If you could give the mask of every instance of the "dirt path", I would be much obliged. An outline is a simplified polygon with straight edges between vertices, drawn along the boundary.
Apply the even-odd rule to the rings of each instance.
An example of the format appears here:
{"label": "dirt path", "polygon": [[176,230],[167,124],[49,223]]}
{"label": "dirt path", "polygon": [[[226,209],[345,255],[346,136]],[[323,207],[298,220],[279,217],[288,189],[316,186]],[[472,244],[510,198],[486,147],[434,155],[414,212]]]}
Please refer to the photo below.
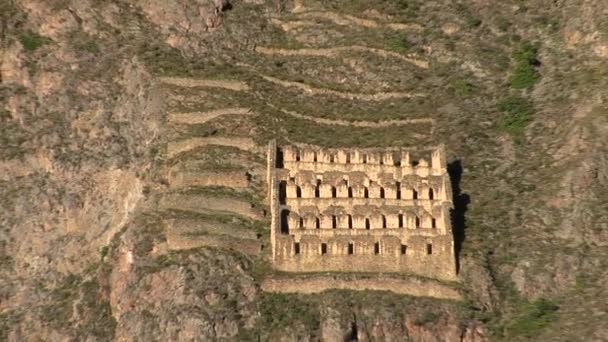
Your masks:
{"label": "dirt path", "polygon": [[162,77],[158,79],[163,83],[187,88],[200,87],[221,88],[236,91],[246,91],[251,88],[244,82],[239,81],[217,80],[210,80],[190,78],[170,77]]}
{"label": "dirt path", "polygon": [[370,19],[361,18],[350,15],[342,15],[329,11],[306,11],[305,8],[301,7],[292,12],[299,14],[299,17],[306,19],[312,19],[314,20],[288,21],[284,21],[274,18],[270,21],[274,24],[281,27],[284,31],[288,32],[299,27],[315,25],[317,24],[314,19],[318,19],[330,21],[339,26],[357,26],[370,29],[386,28],[397,31],[412,31],[419,32],[423,30],[423,28],[420,24],[412,23],[407,24],[390,22],[388,23],[380,22]]}
{"label": "dirt path", "polygon": [[298,13],[300,18],[313,19],[321,19],[331,21],[337,25],[344,26],[358,25],[357,26],[368,28],[378,28],[380,25],[376,21],[368,19],[364,19],[349,15],[340,15],[336,13],[328,11],[303,11]]}
{"label": "dirt path", "polygon": [[233,137],[208,137],[206,138],[192,138],[174,142],[169,142],[167,148],[167,153],[169,158],[173,157],[178,154],[191,150],[195,148],[210,145],[215,145],[235,147],[247,151],[253,151],[256,145],[251,138]]}
{"label": "dirt path", "polygon": [[202,124],[220,116],[229,115],[250,115],[254,113],[248,108],[237,107],[235,108],[228,108],[205,112],[189,112],[183,113],[179,112],[175,113],[170,113],[168,117],[168,121],[172,123],[187,124]]}
{"label": "dirt path", "polygon": [[408,24],[398,23],[387,23],[386,26],[387,27],[393,30],[398,31],[412,31],[419,32],[423,30],[423,28],[421,25],[413,23]]}
{"label": "dirt path", "polygon": [[316,22],[306,20],[302,20],[282,21],[280,20],[275,18],[271,18],[270,20],[273,25],[280,27],[283,31],[288,32],[301,28],[309,26],[313,26],[317,24]]}
{"label": "dirt path", "polygon": [[415,58],[415,55],[411,55],[407,57],[398,53],[386,50],[355,45],[355,46],[328,48],[318,48],[320,49],[307,48],[294,50],[274,48],[258,47],[254,48],[256,52],[267,55],[296,56],[305,56],[334,57],[345,52],[351,51],[360,52],[367,52],[375,54],[384,58],[394,57],[417,66],[424,69],[428,69],[429,65],[428,61],[423,61],[425,60]]}
{"label": "dirt path", "polygon": [[[436,121],[431,118],[407,119],[398,120],[372,121],[357,121],[337,120],[329,119],[306,115],[282,109],[278,109],[282,112],[291,116],[298,118],[312,121],[319,124],[330,125],[334,125],[355,127],[376,128],[380,128],[392,126],[400,126],[404,125],[426,123],[426,124],[435,125]],[[269,106],[274,107],[270,103]]]}
{"label": "dirt path", "polygon": [[259,75],[267,81],[288,88],[295,88],[311,95],[330,95],[345,99],[358,99],[368,101],[381,101],[396,98],[406,98],[421,97],[425,96],[425,94],[400,92],[382,92],[371,94],[356,93],[344,92],[321,88],[314,87],[304,84],[296,82],[286,81],[274,77],[263,75]]}

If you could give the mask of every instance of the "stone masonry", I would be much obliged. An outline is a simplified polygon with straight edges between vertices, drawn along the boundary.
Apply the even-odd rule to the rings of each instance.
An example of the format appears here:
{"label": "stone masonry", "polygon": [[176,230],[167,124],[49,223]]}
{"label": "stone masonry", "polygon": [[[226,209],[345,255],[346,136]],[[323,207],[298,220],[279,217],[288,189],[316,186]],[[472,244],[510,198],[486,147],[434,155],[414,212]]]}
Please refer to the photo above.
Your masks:
{"label": "stone masonry", "polygon": [[272,222],[271,227],[272,261],[275,269],[290,272],[384,272],[412,274],[444,280],[456,280],[454,245],[450,216],[452,205],[450,180],[447,172],[444,148],[440,146],[429,153],[430,164],[425,158],[412,163],[409,151],[404,149],[326,149],[315,147],[278,146],[271,140],[268,152],[268,182]]}

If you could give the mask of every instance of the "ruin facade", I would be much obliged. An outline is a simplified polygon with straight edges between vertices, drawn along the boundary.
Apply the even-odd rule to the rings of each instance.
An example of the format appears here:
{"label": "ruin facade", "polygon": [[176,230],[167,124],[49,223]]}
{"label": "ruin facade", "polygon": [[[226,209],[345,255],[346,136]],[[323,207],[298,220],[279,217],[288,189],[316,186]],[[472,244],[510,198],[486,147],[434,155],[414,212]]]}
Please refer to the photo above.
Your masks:
{"label": "ruin facade", "polygon": [[328,149],[315,147],[277,146],[275,141],[270,141],[268,149],[268,177],[271,221],[272,264],[276,270],[291,272],[383,272],[412,274],[444,280],[456,280],[456,271],[453,236],[450,219],[452,204],[452,194],[443,145],[429,152],[430,164],[425,158],[413,163],[407,149]]}

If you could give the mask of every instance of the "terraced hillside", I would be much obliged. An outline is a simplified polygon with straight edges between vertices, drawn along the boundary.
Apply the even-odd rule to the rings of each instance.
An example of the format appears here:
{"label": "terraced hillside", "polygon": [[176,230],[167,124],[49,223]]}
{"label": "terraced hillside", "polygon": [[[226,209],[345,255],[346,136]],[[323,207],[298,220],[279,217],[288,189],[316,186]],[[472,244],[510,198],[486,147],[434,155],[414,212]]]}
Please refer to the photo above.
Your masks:
{"label": "terraced hillside", "polygon": [[[606,296],[608,227],[607,106],[608,8],[603,1],[460,1],[242,0],[218,11],[212,0],[122,0],[114,2],[21,0],[1,3],[0,134],[0,340],[121,340],[356,341],[608,340]],[[336,290],[304,294],[269,293],[262,291],[263,280],[274,274],[267,261],[269,223],[265,179],[265,147],[270,138],[282,143],[309,144],[333,147],[446,146],[454,194],[453,220],[460,274],[459,295],[463,301],[404,296],[388,292]],[[351,275],[321,275],[340,284]],[[376,275],[365,274],[356,280],[361,283]]]}
{"label": "terraced hillside", "polygon": [[[259,196],[264,193],[265,160],[262,154],[263,149],[258,149],[250,135],[254,128],[251,110],[241,107],[210,108],[203,99],[211,91],[216,95],[223,94],[228,100],[233,92],[241,92],[250,90],[245,82],[225,80],[210,80],[187,78],[160,78],[160,86],[166,99],[167,125],[165,136],[167,140],[166,155],[163,171],[159,171],[160,182],[168,187],[158,194],[158,214],[163,217],[168,247],[173,250],[188,249],[204,246],[232,248],[253,255],[260,254],[265,235],[263,199]],[[192,104],[196,111],[182,111],[184,103]],[[215,134],[222,127],[228,134]],[[196,96],[186,98],[188,92],[194,92]]]}

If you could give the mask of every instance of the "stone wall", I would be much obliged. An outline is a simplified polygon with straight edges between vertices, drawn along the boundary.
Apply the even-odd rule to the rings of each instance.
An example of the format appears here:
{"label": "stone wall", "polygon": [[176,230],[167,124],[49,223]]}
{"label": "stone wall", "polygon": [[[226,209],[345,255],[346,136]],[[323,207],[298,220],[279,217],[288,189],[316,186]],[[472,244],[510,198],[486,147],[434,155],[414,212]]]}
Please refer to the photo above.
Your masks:
{"label": "stone wall", "polygon": [[340,149],[302,148],[291,146],[278,148],[273,141],[269,146],[269,187],[271,201],[273,265],[278,270],[293,272],[318,272],[327,271],[350,272],[387,272],[410,273],[447,280],[456,280],[453,236],[450,223],[451,191],[443,146],[429,152],[430,165],[424,158],[412,164],[409,151],[404,150]]}
{"label": "stone wall", "polygon": [[345,277],[318,275],[309,276],[293,278],[294,277],[272,278],[265,279],[262,284],[262,289],[269,292],[288,293],[303,293],[307,294],[318,293],[331,289],[364,290],[390,291],[399,294],[415,296],[423,296],[443,299],[460,300],[461,296],[456,289],[435,281],[412,278],[404,279],[395,278],[382,275],[371,278],[357,277]]}
{"label": "stone wall", "polygon": [[276,250],[274,247],[277,243],[276,239],[277,235],[277,230],[280,230],[279,203],[278,185],[276,179],[276,174],[275,169],[277,165],[277,148],[276,141],[272,140],[269,144],[267,154],[267,173],[268,193],[267,197],[270,203],[269,203],[271,218],[271,234],[270,234],[272,250],[272,261],[275,262],[276,258]]}

